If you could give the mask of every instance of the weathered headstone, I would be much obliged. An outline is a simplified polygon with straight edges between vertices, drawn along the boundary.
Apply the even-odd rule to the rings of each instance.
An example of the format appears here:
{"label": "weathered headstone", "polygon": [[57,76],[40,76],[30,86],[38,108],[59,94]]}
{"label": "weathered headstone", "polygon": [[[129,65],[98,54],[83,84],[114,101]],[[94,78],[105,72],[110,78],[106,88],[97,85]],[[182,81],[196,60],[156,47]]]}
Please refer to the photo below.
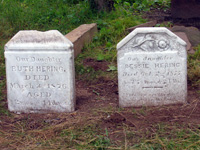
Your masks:
{"label": "weathered headstone", "polygon": [[56,30],[46,31],[48,32],[42,32],[30,30],[31,31],[19,31],[5,46],[6,69],[7,85],[7,90],[8,106],[9,110],[14,112],[21,113],[21,112],[28,113],[38,113],[61,112],[69,112],[74,111],[75,107],[75,86],[74,63],[74,55],[73,44],[65,37],[61,33]]}
{"label": "weathered headstone", "polygon": [[187,94],[187,62],[186,43],[181,39],[166,28],[155,28],[152,27],[148,28],[137,28],[126,37],[122,41],[118,43],[117,47],[118,53],[118,72],[119,94],[119,104],[121,107],[140,106],[153,106],[169,104],[184,103],[186,102]]}

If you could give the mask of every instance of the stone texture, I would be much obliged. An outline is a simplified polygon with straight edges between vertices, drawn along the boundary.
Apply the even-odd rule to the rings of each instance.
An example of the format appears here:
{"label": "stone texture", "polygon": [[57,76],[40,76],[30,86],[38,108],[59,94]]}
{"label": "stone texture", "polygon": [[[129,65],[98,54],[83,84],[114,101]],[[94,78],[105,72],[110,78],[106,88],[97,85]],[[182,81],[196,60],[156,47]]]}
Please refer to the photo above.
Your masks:
{"label": "stone texture", "polygon": [[71,112],[75,110],[75,85],[74,62],[74,55],[73,44],[65,37],[59,32],[55,30],[44,32],[29,30],[31,31],[19,31],[5,46],[6,71],[7,83],[7,90],[8,106],[9,110],[14,112],[21,113],[39,113],[62,112]]}
{"label": "stone texture", "polygon": [[186,34],[183,32],[174,32],[174,33],[187,43],[187,47],[186,48],[188,52],[191,48],[191,44],[188,39]]}
{"label": "stone texture", "polygon": [[198,46],[196,45],[200,44],[200,30],[199,32],[198,28],[194,27],[177,26],[175,26],[169,29],[173,32],[184,32],[187,36],[189,40],[193,47],[194,46]]}
{"label": "stone texture", "polygon": [[119,96],[119,104],[121,107],[142,106],[153,106],[170,104],[185,103],[187,96],[187,60],[186,43],[181,39],[173,33],[167,29],[162,27],[156,27],[154,28],[138,28],[133,31],[121,41],[117,44],[118,56],[118,74]]}
{"label": "stone texture", "polygon": [[127,29],[130,33],[131,32],[135,29],[141,27],[153,27],[157,24],[157,20],[152,20],[154,21],[149,21],[149,22],[138,25]]}
{"label": "stone texture", "polygon": [[64,36],[67,37],[74,45],[74,54],[76,58],[78,54],[80,54],[82,49],[85,44],[90,42],[91,41],[92,41],[94,35],[97,31],[97,25],[94,23],[90,24],[84,24],[75,29],[66,35]]}

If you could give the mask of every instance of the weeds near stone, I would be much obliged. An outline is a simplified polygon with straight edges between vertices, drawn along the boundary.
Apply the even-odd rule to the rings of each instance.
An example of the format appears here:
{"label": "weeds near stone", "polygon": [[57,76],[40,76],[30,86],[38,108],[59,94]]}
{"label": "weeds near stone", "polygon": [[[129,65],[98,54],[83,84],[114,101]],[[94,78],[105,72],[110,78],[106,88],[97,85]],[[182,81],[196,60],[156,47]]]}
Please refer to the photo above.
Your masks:
{"label": "weeds near stone", "polygon": [[196,51],[193,55],[189,55],[188,58],[188,78],[189,82],[191,82],[193,86],[199,86],[200,84],[200,47],[199,45],[196,49]]}
{"label": "weeds near stone", "polygon": [[[49,1],[45,0],[31,1],[23,0],[19,1],[13,0],[0,1],[0,37],[1,41],[0,50],[0,149],[84,149],[167,149],[198,149],[200,146],[200,127],[199,120],[200,116],[199,109],[199,99],[195,97],[187,104],[179,106],[172,106],[154,107],[148,108],[144,107],[140,108],[119,108],[117,104],[117,95],[111,101],[107,95],[102,96],[100,87],[108,83],[94,83],[102,77],[107,78],[113,81],[112,85],[117,86],[117,77],[116,64],[117,59],[116,44],[127,34],[126,28],[140,24],[146,21],[139,16],[133,16],[133,11],[136,6],[132,2],[124,3],[125,1],[116,0],[117,4],[115,10],[109,13],[104,12],[93,14],[89,7],[87,1],[67,0],[61,0]],[[91,98],[87,103],[87,98],[83,99],[82,95],[78,95],[79,101],[79,107],[74,113],[54,114],[23,114],[19,115],[13,114],[11,116],[7,109],[6,96],[6,89],[5,62],[3,54],[4,50],[4,45],[14,34],[20,30],[44,30],[56,29],[65,34],[71,30],[84,23],[90,23],[97,22],[99,32],[95,37],[92,43],[85,46],[83,52],[77,57],[75,62],[76,70],[76,81],[83,81],[84,88],[89,88],[88,92],[92,94]],[[196,54],[188,56],[188,80],[194,87],[198,87],[200,83],[200,47],[196,47]],[[91,58],[97,61],[104,62],[108,62],[108,70],[102,71],[103,70],[95,71],[93,67],[83,65],[83,61],[88,58]],[[136,12],[146,8],[145,1],[137,5]],[[152,2],[156,4],[163,3],[159,0]],[[101,104],[97,108],[96,103]],[[80,105],[85,107],[85,111]],[[135,3],[140,1],[133,1]],[[199,96],[199,89],[197,93]]]}

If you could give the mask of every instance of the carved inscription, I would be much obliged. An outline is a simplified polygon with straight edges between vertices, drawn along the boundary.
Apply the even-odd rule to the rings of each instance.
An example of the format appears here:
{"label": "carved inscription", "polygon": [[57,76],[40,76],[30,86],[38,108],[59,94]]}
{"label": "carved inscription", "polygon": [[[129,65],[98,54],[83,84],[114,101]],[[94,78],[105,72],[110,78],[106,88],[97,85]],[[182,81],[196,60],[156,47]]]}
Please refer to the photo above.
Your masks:
{"label": "carved inscription", "polygon": [[147,28],[137,28],[123,39],[117,44],[117,54],[118,72],[119,94],[119,104],[121,107],[142,106],[153,106],[170,104],[185,103],[187,98],[187,60],[186,43],[172,32],[165,28],[159,27],[151,27]]}
{"label": "carved inscription", "polygon": [[49,57],[38,57],[40,56],[35,57],[31,56],[32,57],[25,57],[17,56],[16,59],[17,62],[44,62],[42,63],[52,62],[59,63],[57,62],[61,63],[61,58]]}
{"label": "carved inscription", "polygon": [[[156,52],[153,54],[144,54],[135,53],[137,54],[130,53],[126,53],[121,61],[121,64],[117,67],[119,67],[119,82],[122,92],[120,96],[122,99],[133,100],[137,103],[138,102],[144,101],[143,105],[144,104],[154,102],[158,103],[163,103],[163,101],[174,101],[177,96],[181,96],[181,91],[185,78],[185,76],[183,72],[184,68],[184,64],[182,59],[176,59],[180,56],[175,52],[166,52],[168,53],[160,52]],[[175,88],[179,89],[181,90],[172,90]]]}
{"label": "carved inscription", "polygon": [[64,112],[71,112],[75,110],[75,92],[74,57],[74,53],[73,44],[57,30],[53,30],[42,32],[34,30],[21,30],[6,43],[4,47],[5,51],[4,53],[6,66],[6,75],[8,107],[9,110],[16,113],[41,113]]}
{"label": "carved inscription", "polygon": [[68,74],[67,65],[63,65],[67,59],[60,55],[51,57],[52,56],[47,56],[43,54],[38,54],[29,56],[21,54],[22,55],[10,55],[12,62],[9,63],[8,70],[17,78],[11,79],[8,83],[8,87],[11,92],[21,93],[21,96],[12,100],[18,105],[25,103],[31,107],[31,105],[35,106],[37,104],[41,106],[45,109],[54,106],[58,106],[63,103],[57,100],[59,93],[66,93],[68,85],[67,84],[68,81],[66,77]]}

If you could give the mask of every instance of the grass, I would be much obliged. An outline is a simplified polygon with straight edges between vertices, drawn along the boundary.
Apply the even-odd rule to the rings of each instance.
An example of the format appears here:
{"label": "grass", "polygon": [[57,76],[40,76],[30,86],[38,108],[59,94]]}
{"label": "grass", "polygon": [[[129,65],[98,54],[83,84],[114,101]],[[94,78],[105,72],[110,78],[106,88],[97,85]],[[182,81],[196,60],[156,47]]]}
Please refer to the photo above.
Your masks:
{"label": "grass", "polygon": [[[111,61],[109,66],[110,69],[108,73],[112,76],[114,71],[116,77],[116,46],[117,42],[121,39],[121,35],[127,34],[125,30],[127,27],[136,25],[146,21],[138,16],[133,16],[131,11],[123,9],[122,7],[118,7],[116,11],[112,11],[111,13],[103,12],[94,13],[89,9],[89,5],[87,1],[82,1],[76,4],[68,3],[68,1],[62,0],[51,1],[45,0],[34,1],[20,0],[22,1],[14,0],[10,0],[6,1],[2,1],[0,4],[0,18],[2,21],[0,24],[0,38],[5,40],[1,41],[1,75],[3,79],[0,84],[2,89],[1,92],[5,89],[5,68],[3,52],[5,51],[3,47],[6,42],[20,30],[38,30],[43,31],[55,29],[60,31],[61,33],[65,34],[82,24],[87,23],[97,22],[98,26],[99,32],[94,39],[91,45],[86,46],[83,53],[76,59],[76,76],[83,75],[86,80],[93,80],[97,78],[106,74],[105,72],[95,72],[93,68],[89,67],[84,67],[82,61],[86,58],[92,58],[99,59],[107,61]],[[1,100],[5,99],[5,94],[1,93]],[[4,113],[5,110],[2,106],[1,109]]]}
{"label": "grass", "polygon": [[[184,111],[180,114],[171,114],[169,109],[176,110],[173,106],[150,108],[145,107],[128,109],[115,107],[112,104],[91,108],[91,112],[79,110],[73,113],[61,114],[36,115],[22,114],[23,115],[10,114],[7,109],[6,96],[6,87],[5,62],[3,52],[5,43],[15,34],[20,30],[38,30],[43,31],[56,29],[65,34],[82,24],[96,22],[98,25],[98,32],[91,43],[85,46],[82,53],[75,59],[76,75],[77,81],[84,81],[84,84],[97,81],[101,77],[105,77],[115,81],[117,77],[117,59],[116,44],[124,37],[128,34],[126,28],[146,22],[140,15],[133,16],[133,10],[138,12],[145,8],[148,10],[153,7],[163,5],[169,8],[169,3],[163,4],[170,1],[153,1],[147,4],[144,0],[137,9],[134,9],[139,1],[135,1],[135,3],[125,3],[122,1],[115,5],[115,10],[109,12],[102,12],[94,13],[89,9],[89,5],[87,1],[68,0],[40,0],[36,1],[20,0],[5,0],[0,2],[0,17],[1,21],[0,26],[0,105],[0,149],[68,149],[100,149],[98,150],[108,149],[199,149],[200,145],[200,126],[198,122],[193,124],[179,120],[177,123],[170,120],[179,118],[189,118],[188,113],[184,114],[188,107],[193,108],[189,116],[196,115],[198,118],[198,111],[196,111],[198,104],[198,99],[177,109]],[[188,56],[188,80],[194,87],[198,87],[200,83],[200,45],[196,50],[195,54]],[[105,71],[96,71],[91,67],[84,66],[83,61],[89,57],[99,62],[104,61],[108,62],[108,69]],[[102,101],[103,105],[107,101],[106,97],[101,95],[95,88],[91,91],[94,95],[93,99],[97,103]],[[170,117],[169,121],[155,120],[160,117]],[[156,117],[151,120],[151,113],[153,114],[155,110],[162,110],[156,113]],[[163,116],[159,115],[164,111],[169,112]],[[157,26],[172,26],[169,22],[167,25],[163,24]]]}
{"label": "grass", "polygon": [[194,49],[196,50],[194,54],[188,56],[188,81],[192,83],[193,86],[199,86],[200,84],[200,45]]}
{"label": "grass", "polygon": [[[117,43],[121,40],[121,37],[127,35],[128,33],[126,30],[128,27],[137,25],[146,21],[139,16],[134,16],[133,18],[132,12],[129,11],[122,8],[123,7],[118,7],[116,11],[113,11],[108,14],[109,13],[102,12],[104,17],[96,20],[98,26],[99,32],[94,38],[91,44],[84,47],[83,52],[76,59],[76,77],[79,78],[79,75],[82,74],[86,73],[84,77],[84,78],[88,79],[93,80],[96,78],[109,74],[116,77],[117,73],[116,70],[117,70],[116,66],[117,60],[117,54],[116,47]],[[98,61],[105,61],[109,62],[108,68],[108,72],[96,72],[90,68],[86,67],[85,68],[82,64],[84,59],[87,59],[85,58],[90,58],[94,59]]]}
{"label": "grass", "polygon": [[0,5],[1,17],[2,22],[0,28],[5,30],[5,28],[7,32],[3,31],[3,36],[11,36],[20,30],[39,30],[44,31],[54,29],[56,29],[60,31],[64,34],[65,34],[71,30],[71,29],[76,27],[81,24],[87,22],[89,23],[91,20],[92,13],[89,8],[89,7],[86,2],[80,2],[79,4],[73,5],[68,4],[68,2],[61,0],[49,1],[45,0],[31,1],[23,0],[19,1],[15,0],[8,0],[6,1],[2,1]]}
{"label": "grass", "polygon": [[4,101],[2,101],[6,99],[6,80],[5,75],[6,77],[5,66],[5,62],[3,50],[4,45],[6,42],[6,40],[1,40],[0,50],[1,48],[0,55],[0,114],[6,114],[8,115],[9,113],[6,107],[6,104],[8,104]]}
{"label": "grass", "polygon": [[[168,127],[170,126],[164,126],[166,127],[162,127],[162,129],[159,129],[158,133],[154,133],[151,139],[146,139],[138,145],[140,149],[198,149],[200,146],[200,142],[199,137],[200,139],[200,133],[198,129],[188,130],[182,129],[178,130],[176,129],[180,127],[174,126],[171,128]],[[169,131],[164,131],[167,130]]]}
{"label": "grass", "polygon": [[[16,148],[21,149],[81,149],[144,149],[198,149],[200,145],[199,137],[200,133],[198,127],[192,126],[189,128],[185,126],[177,124],[172,124],[158,123],[154,125],[151,124],[150,126],[146,128],[134,129],[133,127],[129,127],[125,124],[120,125],[113,131],[106,128],[103,129],[100,125],[101,118],[97,117],[93,117],[93,120],[87,121],[84,120],[88,118],[83,118],[79,121],[70,122],[66,122],[56,125],[47,125],[41,129],[37,129],[27,130],[22,122],[18,122],[18,125],[12,124],[16,127],[8,132],[0,130],[0,135],[2,144],[0,146],[2,148],[10,147],[11,150]],[[114,142],[112,138],[115,133],[120,140]],[[76,118],[77,121],[81,118]]]}

